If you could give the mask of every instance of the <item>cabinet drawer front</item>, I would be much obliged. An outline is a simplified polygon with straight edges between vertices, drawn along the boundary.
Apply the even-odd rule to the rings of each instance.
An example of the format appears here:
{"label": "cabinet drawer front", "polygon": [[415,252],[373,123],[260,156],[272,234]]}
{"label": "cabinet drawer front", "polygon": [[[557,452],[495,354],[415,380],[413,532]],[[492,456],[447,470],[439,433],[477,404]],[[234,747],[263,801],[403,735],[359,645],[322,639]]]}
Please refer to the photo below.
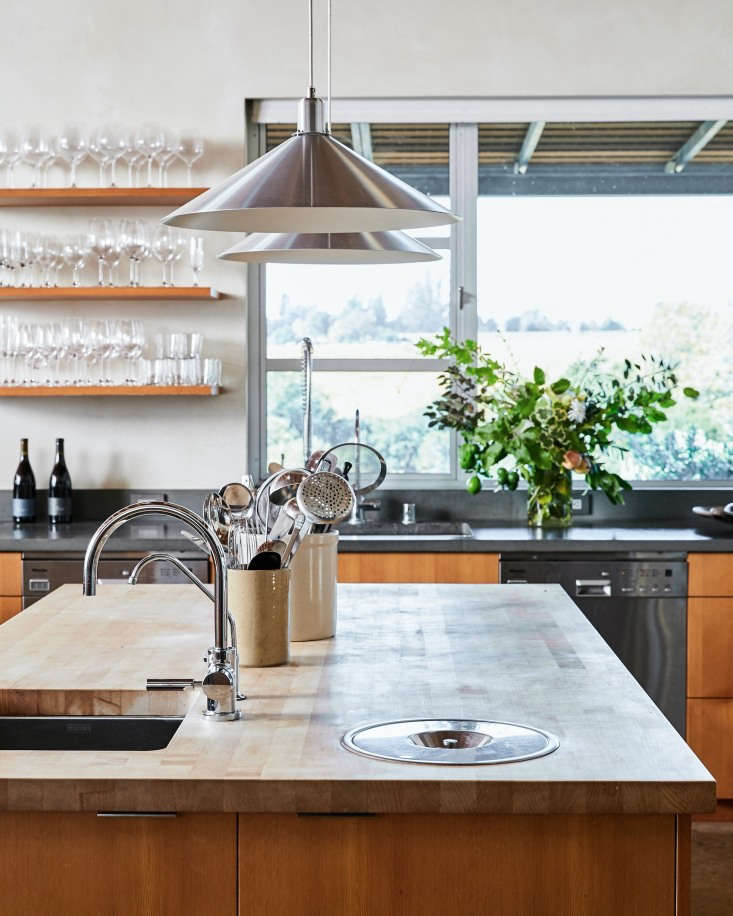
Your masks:
{"label": "cabinet drawer front", "polygon": [[715,778],[717,785],[717,795],[719,799],[733,799],[733,699],[689,699],[687,706],[687,739],[692,749]]}
{"label": "cabinet drawer front", "polygon": [[689,697],[706,697],[733,698],[733,619],[733,597],[725,598],[690,598],[688,602],[688,679],[687,692]]}
{"label": "cabinet drawer front", "polygon": [[0,596],[18,596],[22,595],[22,574],[21,553],[0,553]]}
{"label": "cabinet drawer front", "polygon": [[0,596],[0,624],[13,617],[22,610],[22,597],[14,597]]}
{"label": "cabinet drawer front", "polygon": [[717,554],[688,554],[689,575],[688,586],[688,594],[693,597],[724,597],[733,596],[733,553],[725,553]]}
{"label": "cabinet drawer front", "polygon": [[365,583],[441,583],[496,584],[498,580],[498,555],[478,553],[464,554],[448,553],[406,552],[396,553],[339,553],[338,577],[340,582]]}

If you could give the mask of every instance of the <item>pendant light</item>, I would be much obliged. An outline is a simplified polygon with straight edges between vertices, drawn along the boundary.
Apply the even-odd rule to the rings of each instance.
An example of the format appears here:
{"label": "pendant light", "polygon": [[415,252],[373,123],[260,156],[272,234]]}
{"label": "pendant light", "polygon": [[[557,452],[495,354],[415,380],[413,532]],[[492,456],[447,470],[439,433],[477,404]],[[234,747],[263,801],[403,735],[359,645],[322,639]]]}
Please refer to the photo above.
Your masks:
{"label": "pendant light", "polygon": [[217,257],[222,260],[245,262],[267,262],[301,264],[394,264],[435,261],[441,258],[433,249],[403,232],[395,231],[365,233],[252,233]]}
{"label": "pendant light", "polygon": [[[197,230],[291,233],[357,233],[443,225],[457,221],[456,216],[427,196],[355,152],[332,136],[330,130],[330,91],[329,96],[329,122],[325,121],[323,101],[316,96],[313,72],[313,0],[308,0],[309,26],[309,87],[307,96],[300,100],[297,133],[222,182],[171,213],[162,221],[170,225]],[[329,45],[330,41],[330,4],[329,0]]]}

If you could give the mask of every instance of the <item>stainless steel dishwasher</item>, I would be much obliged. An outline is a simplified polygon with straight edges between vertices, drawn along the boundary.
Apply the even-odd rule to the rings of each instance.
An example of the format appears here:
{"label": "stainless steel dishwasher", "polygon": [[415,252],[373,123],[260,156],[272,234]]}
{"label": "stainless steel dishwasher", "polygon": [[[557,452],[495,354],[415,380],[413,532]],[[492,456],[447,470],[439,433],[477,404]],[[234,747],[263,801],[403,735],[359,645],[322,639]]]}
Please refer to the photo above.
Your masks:
{"label": "stainless steel dishwasher", "polygon": [[501,555],[499,580],[503,583],[556,583],[561,585],[680,734],[685,736],[687,563],[684,555],[610,555],[588,554],[526,555]]}
{"label": "stainless steel dishwasher", "polygon": [[[23,608],[28,607],[63,584],[78,584],[81,589],[84,554],[38,554],[23,554],[22,565],[23,587]],[[110,553],[99,561],[99,579],[101,583],[123,583],[127,581],[135,565],[148,551]],[[171,564],[150,564],[144,569],[139,578],[139,583],[160,583],[171,584],[188,582],[185,576]],[[200,552],[192,551],[170,550],[169,552],[183,562],[187,568],[205,582],[209,581],[209,561]]]}

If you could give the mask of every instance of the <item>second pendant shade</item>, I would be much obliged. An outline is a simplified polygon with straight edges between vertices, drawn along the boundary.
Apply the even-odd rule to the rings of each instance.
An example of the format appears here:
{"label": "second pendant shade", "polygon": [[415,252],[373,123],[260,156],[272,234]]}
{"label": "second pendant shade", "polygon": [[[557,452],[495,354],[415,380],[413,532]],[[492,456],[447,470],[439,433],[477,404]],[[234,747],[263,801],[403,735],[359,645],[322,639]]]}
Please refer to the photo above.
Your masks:
{"label": "second pendant shade", "polygon": [[431,248],[403,232],[391,231],[387,232],[320,233],[251,233],[241,241],[218,256],[222,260],[245,262],[262,262],[304,264],[392,264],[437,261],[441,257]]}

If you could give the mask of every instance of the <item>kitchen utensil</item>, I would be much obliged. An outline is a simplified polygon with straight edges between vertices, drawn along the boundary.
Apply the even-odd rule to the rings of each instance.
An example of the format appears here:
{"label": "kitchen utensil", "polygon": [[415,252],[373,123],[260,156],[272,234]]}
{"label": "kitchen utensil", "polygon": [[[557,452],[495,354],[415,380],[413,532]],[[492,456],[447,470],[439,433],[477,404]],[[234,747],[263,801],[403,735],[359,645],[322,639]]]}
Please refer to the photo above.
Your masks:
{"label": "kitchen utensil", "polygon": [[350,516],[355,504],[355,494],[351,484],[341,476],[332,472],[323,471],[314,473],[302,481],[297,490],[296,498],[299,509],[309,523],[316,524],[326,524],[338,522]]}
{"label": "kitchen utensil", "polygon": [[270,526],[270,517],[269,494],[271,484],[283,473],[291,473],[300,472],[309,473],[303,468],[298,468],[284,469],[279,465],[263,482],[258,489],[255,504],[254,516],[261,530],[266,534]]}
{"label": "kitchen utensil", "polygon": [[313,348],[311,338],[305,337],[302,341],[302,357],[301,361],[303,377],[302,399],[303,403],[303,447],[304,460],[306,464],[312,451],[312,370]]}
{"label": "kitchen utensil", "polygon": [[285,542],[279,539],[268,540],[259,545],[257,549],[257,553],[260,553],[268,551],[273,551],[278,553],[282,556],[284,549],[286,545]]}
{"label": "kitchen utensil", "polygon": [[261,535],[257,534],[257,529],[253,520],[249,518],[234,520],[229,532],[228,549],[228,569],[246,569],[250,561],[257,552]]}
{"label": "kitchen utensil", "polygon": [[205,497],[203,508],[203,516],[209,527],[217,536],[224,546],[228,544],[229,533],[232,519],[230,510],[223,498],[216,492],[211,492]]}
{"label": "kitchen utensil", "polygon": [[263,551],[265,552],[255,554],[249,562],[247,566],[247,570],[279,570],[282,565],[282,560],[280,554],[275,551]]}
{"label": "kitchen utensil", "polygon": [[295,497],[298,486],[302,480],[309,476],[311,472],[304,469],[296,470],[284,471],[273,480],[269,487],[269,502],[277,506],[282,506],[289,500]]}
{"label": "kitchen utensil", "polygon": [[373,447],[361,442],[349,442],[333,446],[324,452],[317,466],[318,471],[329,469],[333,471],[340,468],[344,476],[349,480],[356,495],[364,495],[378,488],[385,479],[387,471],[386,463],[382,455]]}
{"label": "kitchen utensil", "polygon": [[287,542],[281,555],[281,564],[283,568],[287,568],[293,551],[294,546],[299,537],[305,521],[304,515],[300,514],[295,518],[291,532]]}
{"label": "kitchen utensil", "polygon": [[229,508],[233,519],[247,517],[252,511],[254,507],[254,496],[252,490],[242,483],[233,482],[225,485],[219,490],[219,494],[223,499]]}

